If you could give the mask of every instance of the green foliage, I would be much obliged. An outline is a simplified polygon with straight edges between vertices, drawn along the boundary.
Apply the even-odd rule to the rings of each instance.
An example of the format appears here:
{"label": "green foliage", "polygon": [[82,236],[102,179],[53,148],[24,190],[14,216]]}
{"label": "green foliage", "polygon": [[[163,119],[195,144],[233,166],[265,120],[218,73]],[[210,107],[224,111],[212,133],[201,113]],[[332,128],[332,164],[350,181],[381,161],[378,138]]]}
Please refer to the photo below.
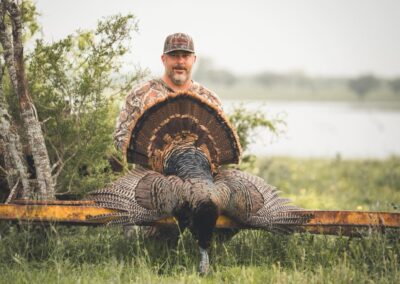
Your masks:
{"label": "green foliage", "polygon": [[[266,117],[264,113],[260,111],[250,111],[246,109],[243,105],[238,105],[229,115],[229,119],[233,126],[236,130],[239,137],[240,143],[244,152],[247,150],[249,145],[254,142],[257,136],[255,131],[260,131],[262,130],[271,132],[271,136],[278,135],[283,132],[284,127],[286,126],[285,121],[281,118],[274,118],[270,119]],[[255,156],[247,153],[242,157],[240,165],[241,169],[246,169],[250,170],[254,168]]]}
{"label": "green foliage", "polygon": [[40,29],[37,20],[38,13],[36,7],[32,1],[28,1],[24,0],[26,1],[22,1],[20,8],[21,7],[22,20],[24,28],[24,36],[25,40],[27,40],[36,34]]}
{"label": "green foliage", "polygon": [[49,44],[40,39],[36,41],[35,49],[29,56],[27,64],[30,92],[36,106],[39,117],[44,121],[43,126],[51,160],[55,164],[54,173],[58,179],[57,188],[67,192],[81,193],[101,186],[112,177],[107,160],[107,156],[113,154],[112,141],[112,136],[117,111],[116,98],[125,96],[127,90],[131,89],[132,85],[142,74],[138,72],[134,74],[122,74],[121,69],[124,54],[128,52],[132,33],[138,29],[133,15],[123,16],[118,15],[99,21],[96,31],[80,31],[61,40]]}
{"label": "green foliage", "polygon": [[[23,42],[25,42],[32,38],[40,29],[40,28],[37,21],[38,13],[36,7],[33,2],[28,0],[23,0],[25,1],[9,1],[12,2],[17,2],[19,7],[21,10],[22,21],[23,29]],[[8,14],[6,12],[4,19],[5,22],[7,27],[11,27],[11,19],[10,19]],[[2,49],[2,47],[0,44],[0,49]]]}

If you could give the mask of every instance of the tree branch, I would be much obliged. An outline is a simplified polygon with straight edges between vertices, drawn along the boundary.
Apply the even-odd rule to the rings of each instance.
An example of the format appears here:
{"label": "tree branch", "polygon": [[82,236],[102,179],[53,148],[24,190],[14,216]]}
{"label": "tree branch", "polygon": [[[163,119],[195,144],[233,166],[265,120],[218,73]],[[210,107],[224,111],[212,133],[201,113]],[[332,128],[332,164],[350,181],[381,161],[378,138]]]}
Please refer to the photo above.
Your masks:
{"label": "tree branch", "polygon": [[17,92],[19,96],[21,105],[23,109],[32,109],[37,120],[37,112],[28,93],[27,84],[24,66],[23,52],[22,33],[22,17],[20,9],[15,1],[3,0],[10,14],[12,29],[13,45],[14,49],[13,51],[15,67],[18,81],[18,87]]}
{"label": "tree branch", "polygon": [[0,171],[1,171],[6,175],[8,175],[8,171],[6,169],[1,166],[0,167]]}
{"label": "tree branch", "polygon": [[9,202],[15,197],[17,188],[20,182],[20,178],[18,178],[18,179],[13,187],[10,191],[10,193],[7,199],[6,198],[5,204],[11,203]]}
{"label": "tree branch", "polygon": [[[27,133],[28,142],[31,149],[37,175],[38,193],[39,198],[48,199],[54,199],[54,185],[51,178],[51,171],[49,159],[42,131],[33,102],[29,94],[27,78],[25,72],[23,52],[22,31],[22,16],[21,11],[16,1],[5,0],[1,0],[0,23],[0,39],[5,51],[4,55],[9,72],[19,103],[20,112],[25,129]],[[12,32],[12,44],[8,30],[8,25],[6,25],[5,18],[7,11],[11,22]]]}
{"label": "tree branch", "polygon": [[52,175],[52,177],[54,184],[57,184],[57,179],[60,174],[67,163],[73,158],[77,155],[78,151],[75,152],[66,159],[64,161],[54,144],[49,140],[48,141],[49,143],[51,147],[52,147],[56,154],[58,159],[56,163],[53,164],[51,169],[52,173],[57,167],[57,171]]}
{"label": "tree branch", "polygon": [[3,54],[8,70],[9,75],[13,86],[17,93],[18,86],[17,72],[15,68],[14,55],[14,49],[13,45],[11,41],[11,35],[5,23],[5,18],[7,10],[9,3],[10,2],[6,0],[2,0],[0,4],[0,41],[3,47]]}

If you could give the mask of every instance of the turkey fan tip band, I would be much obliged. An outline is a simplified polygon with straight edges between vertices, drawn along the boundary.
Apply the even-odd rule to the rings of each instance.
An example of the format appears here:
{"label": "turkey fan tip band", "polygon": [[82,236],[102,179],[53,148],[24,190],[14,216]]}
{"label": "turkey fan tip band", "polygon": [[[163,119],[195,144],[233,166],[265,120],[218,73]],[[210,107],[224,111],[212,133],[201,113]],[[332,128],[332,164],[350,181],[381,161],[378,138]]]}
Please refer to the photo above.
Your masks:
{"label": "turkey fan tip band", "polygon": [[[191,131],[199,135],[198,142],[205,141],[201,146],[208,148],[205,152],[210,156],[210,160],[215,167],[217,167],[222,164],[237,163],[239,162],[242,151],[237,133],[230,123],[227,117],[221,109],[196,93],[186,92],[169,93],[166,97],[156,98],[149,103],[145,104],[138,117],[131,122],[128,127],[128,135],[126,136],[122,145],[122,151],[125,159],[130,162],[152,167],[151,161],[155,158],[155,151],[161,149],[155,149],[151,152],[152,147],[164,143],[165,135],[178,136],[184,134],[169,133],[171,125],[178,129],[183,128],[202,120],[203,124],[191,126]],[[159,137],[151,139],[149,137],[149,131],[157,133]],[[162,121],[161,115],[168,116]],[[161,129],[163,125],[166,125],[165,129]],[[150,124],[150,129],[145,128]],[[154,143],[156,139],[158,144]],[[168,147],[164,146],[162,150]]]}

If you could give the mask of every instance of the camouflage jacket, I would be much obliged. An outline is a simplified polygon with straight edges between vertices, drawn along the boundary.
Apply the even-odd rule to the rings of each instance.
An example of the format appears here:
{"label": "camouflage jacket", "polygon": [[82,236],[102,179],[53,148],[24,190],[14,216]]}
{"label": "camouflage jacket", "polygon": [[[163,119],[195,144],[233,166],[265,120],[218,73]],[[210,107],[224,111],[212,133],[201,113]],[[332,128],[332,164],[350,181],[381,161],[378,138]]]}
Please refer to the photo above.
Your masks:
{"label": "camouflage jacket", "polygon": [[[124,105],[123,105],[118,118],[114,135],[114,144],[117,149],[121,151],[129,133],[128,128],[132,121],[137,119],[142,112],[144,106],[159,98],[164,97],[171,93],[175,92],[166,85],[162,79],[153,79],[133,89],[133,90],[126,98]],[[222,110],[221,102],[215,93],[207,89],[198,83],[194,81],[188,91],[197,94],[201,96]]]}

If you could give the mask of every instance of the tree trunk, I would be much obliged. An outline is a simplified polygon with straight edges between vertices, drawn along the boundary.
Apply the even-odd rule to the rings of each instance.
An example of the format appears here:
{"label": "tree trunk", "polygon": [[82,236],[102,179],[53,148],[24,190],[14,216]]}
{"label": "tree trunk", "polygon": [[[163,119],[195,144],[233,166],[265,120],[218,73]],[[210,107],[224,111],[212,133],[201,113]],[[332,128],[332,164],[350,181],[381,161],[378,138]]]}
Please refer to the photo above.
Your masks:
{"label": "tree trunk", "polygon": [[[25,72],[23,57],[22,32],[22,27],[21,12],[18,6],[14,1],[2,0],[1,15],[0,39],[4,50],[4,57],[13,86],[19,100],[19,106],[24,128],[26,132],[29,145],[31,149],[37,175],[37,182],[38,186],[37,199],[55,199],[55,194],[51,171],[50,161],[48,155],[40,123],[37,118],[35,108],[29,94]],[[7,27],[4,20],[7,11],[9,12],[12,28],[12,43],[7,31]]]}
{"label": "tree trunk", "polygon": [[14,198],[18,195],[19,189],[21,189],[21,199],[29,199],[33,197],[29,194],[33,193],[30,188],[27,172],[27,170],[22,153],[22,148],[18,133],[12,128],[12,119],[7,110],[8,108],[2,87],[3,68],[0,66],[0,141],[3,146],[5,167],[7,174],[7,181],[10,191],[9,197],[7,199],[6,203],[10,202]]}

